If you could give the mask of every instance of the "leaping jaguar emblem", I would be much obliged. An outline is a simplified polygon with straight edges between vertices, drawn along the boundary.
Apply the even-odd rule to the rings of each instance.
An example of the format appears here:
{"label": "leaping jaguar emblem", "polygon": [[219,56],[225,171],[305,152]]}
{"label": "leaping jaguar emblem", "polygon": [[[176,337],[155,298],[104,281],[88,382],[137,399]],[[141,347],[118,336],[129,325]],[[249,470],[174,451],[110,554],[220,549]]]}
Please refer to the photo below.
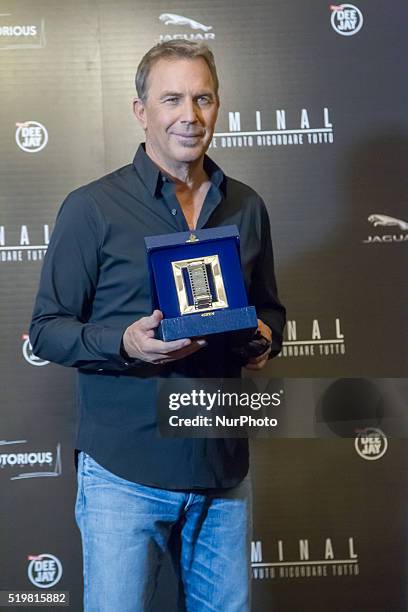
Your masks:
{"label": "leaping jaguar emblem", "polygon": [[179,15],[171,13],[164,13],[159,16],[160,21],[162,21],[166,25],[187,25],[196,30],[200,29],[206,32],[213,29],[213,27],[204,25],[199,22],[189,18]]}
{"label": "leaping jaguar emblem", "polygon": [[398,226],[402,230],[408,230],[408,222],[385,215],[379,214],[373,214],[368,217],[368,221],[372,223],[375,226]]}

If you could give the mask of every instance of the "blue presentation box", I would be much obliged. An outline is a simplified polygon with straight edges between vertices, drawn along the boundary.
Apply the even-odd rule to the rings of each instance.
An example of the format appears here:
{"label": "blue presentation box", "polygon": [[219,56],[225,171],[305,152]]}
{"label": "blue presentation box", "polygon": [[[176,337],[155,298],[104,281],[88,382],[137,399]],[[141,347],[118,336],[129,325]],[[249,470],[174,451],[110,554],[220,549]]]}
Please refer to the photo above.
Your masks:
{"label": "blue presentation box", "polygon": [[212,334],[231,334],[232,342],[244,342],[252,337],[257,327],[257,317],[255,307],[249,306],[240,263],[238,228],[234,225],[214,228],[145,237],[152,287],[153,307],[162,310],[163,317],[158,332],[159,337],[166,341],[184,338],[202,337]]}

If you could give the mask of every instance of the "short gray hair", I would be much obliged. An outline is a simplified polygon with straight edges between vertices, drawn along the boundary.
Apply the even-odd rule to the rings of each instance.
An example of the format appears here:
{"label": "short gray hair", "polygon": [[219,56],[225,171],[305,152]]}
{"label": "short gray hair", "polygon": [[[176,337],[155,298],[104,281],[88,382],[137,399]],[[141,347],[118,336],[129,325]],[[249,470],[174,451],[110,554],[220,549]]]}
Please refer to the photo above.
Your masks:
{"label": "short gray hair", "polygon": [[147,99],[147,81],[152,67],[159,59],[192,59],[201,58],[205,60],[209,68],[214,84],[215,92],[218,99],[218,94],[219,84],[215,62],[213,54],[209,47],[205,43],[186,40],[170,40],[158,44],[151,48],[144,56],[139,64],[135,79],[136,90],[139,98],[144,104]]}

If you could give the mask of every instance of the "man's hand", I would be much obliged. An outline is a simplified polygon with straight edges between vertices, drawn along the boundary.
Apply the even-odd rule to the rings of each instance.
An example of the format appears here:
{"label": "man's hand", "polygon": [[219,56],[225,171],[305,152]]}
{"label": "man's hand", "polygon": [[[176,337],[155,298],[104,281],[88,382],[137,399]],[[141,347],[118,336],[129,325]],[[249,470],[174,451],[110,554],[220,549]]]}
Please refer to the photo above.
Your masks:
{"label": "man's hand", "polygon": [[[268,360],[268,356],[271,351],[271,346],[265,352],[257,357],[251,358],[248,362],[244,367],[250,370],[260,370],[264,367]],[[266,338],[270,341],[272,341],[272,332],[270,328],[262,321],[258,318],[258,331]]]}
{"label": "man's hand", "polygon": [[155,310],[151,315],[140,319],[129,326],[125,331],[123,338],[123,345],[126,352],[131,358],[136,358],[154,364],[163,364],[183,358],[193,353],[207,345],[207,342],[203,339],[190,340],[189,338],[166,342],[154,338],[154,331],[159,325],[164,316],[160,310]]}

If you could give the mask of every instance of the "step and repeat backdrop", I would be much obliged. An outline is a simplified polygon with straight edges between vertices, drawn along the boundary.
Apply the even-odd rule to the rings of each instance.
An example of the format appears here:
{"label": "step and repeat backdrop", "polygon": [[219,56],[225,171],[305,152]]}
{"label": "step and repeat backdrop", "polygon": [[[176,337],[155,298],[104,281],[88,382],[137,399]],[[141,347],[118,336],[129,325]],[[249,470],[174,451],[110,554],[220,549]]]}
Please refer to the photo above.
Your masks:
{"label": "step and repeat backdrop", "polygon": [[[70,590],[72,610],[82,611],[81,556],[79,534],[74,523],[75,477],[72,442],[75,428],[75,372],[43,361],[34,355],[27,335],[41,267],[60,203],[71,190],[130,162],[143,136],[131,112],[135,71],[143,54],[158,41],[175,39],[206,40],[215,54],[220,80],[221,109],[209,155],[231,175],[257,189],[269,209],[280,295],[289,312],[283,350],[261,375],[284,379],[286,439],[258,439],[251,441],[254,489],[253,610],[257,612],[402,612],[408,608],[407,479],[406,407],[408,398],[407,299],[408,206],[408,87],[404,62],[408,46],[401,30],[408,21],[408,6],[403,1],[358,0],[358,4],[332,4],[321,0],[265,1],[181,0],[175,4],[157,0],[0,0],[1,155],[0,226],[1,348],[0,478],[3,492],[0,513],[0,589]],[[171,568],[164,565],[154,609],[167,612],[175,610],[175,587]]]}

